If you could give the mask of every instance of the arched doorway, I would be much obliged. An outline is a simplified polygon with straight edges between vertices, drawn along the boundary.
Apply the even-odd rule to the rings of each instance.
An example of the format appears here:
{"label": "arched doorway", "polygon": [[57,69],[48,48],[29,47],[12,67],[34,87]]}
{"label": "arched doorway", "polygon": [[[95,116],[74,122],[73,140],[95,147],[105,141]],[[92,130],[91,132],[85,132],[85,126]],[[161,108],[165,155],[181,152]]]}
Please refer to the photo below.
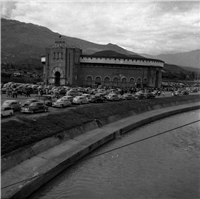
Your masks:
{"label": "arched doorway", "polygon": [[60,77],[61,75],[59,71],[56,71],[55,74],[55,86],[59,86],[60,84]]}

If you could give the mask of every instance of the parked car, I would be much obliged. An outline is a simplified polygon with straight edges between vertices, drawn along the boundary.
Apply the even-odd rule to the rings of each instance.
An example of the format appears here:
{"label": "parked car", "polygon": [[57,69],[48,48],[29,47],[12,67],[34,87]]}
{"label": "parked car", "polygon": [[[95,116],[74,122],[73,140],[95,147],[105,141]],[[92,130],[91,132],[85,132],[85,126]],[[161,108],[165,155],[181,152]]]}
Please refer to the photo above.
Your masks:
{"label": "parked car", "polygon": [[81,93],[74,90],[70,90],[72,91],[69,91],[65,94],[68,95],[73,96],[74,97],[82,95],[81,94]]}
{"label": "parked car", "polygon": [[152,99],[156,97],[156,96],[157,95],[152,92],[146,92],[145,94],[144,92],[144,97],[147,99]]}
{"label": "parked car", "polygon": [[134,99],[133,95],[129,93],[125,93],[124,95],[123,93],[123,98],[127,100],[131,100]]}
{"label": "parked car", "polygon": [[119,101],[120,99],[117,94],[111,93],[107,95],[106,98],[107,100],[112,101]]}
{"label": "parked car", "polygon": [[80,95],[86,97],[90,103],[91,97],[91,95],[89,94],[83,93],[85,94]]}
{"label": "parked car", "polygon": [[22,107],[27,106],[34,102],[39,102],[37,99],[33,98],[29,99],[27,99],[22,105]]}
{"label": "parked car", "polygon": [[56,96],[48,95],[44,95],[41,97],[41,101],[47,106],[52,106],[53,102],[55,102],[57,100]]}
{"label": "parked car", "polygon": [[59,98],[61,99],[59,99],[52,104],[53,107],[62,107],[63,108],[71,105],[71,101],[67,99]]}
{"label": "parked car", "polygon": [[99,103],[97,102],[101,103],[105,102],[105,98],[100,95],[92,95],[90,99],[90,102],[95,103]]}
{"label": "parked car", "polygon": [[20,111],[21,109],[21,103],[17,100],[8,100],[4,101],[5,102],[1,105],[4,107],[8,107],[8,106],[12,108],[14,112],[15,111]]}
{"label": "parked car", "polygon": [[172,91],[171,95],[174,96],[179,96],[180,95],[179,91]]}
{"label": "parked car", "polygon": [[68,100],[72,103],[73,102],[73,98],[75,97],[72,96],[66,95],[60,98]]}
{"label": "parked car", "polygon": [[136,99],[145,99],[145,94],[142,92],[136,92],[134,96],[135,98]]}
{"label": "parked car", "polygon": [[189,95],[189,91],[187,90],[183,90],[179,93],[182,95]]}
{"label": "parked car", "polygon": [[21,108],[21,112],[24,113],[30,113],[43,112],[47,112],[48,110],[48,108],[44,103],[40,102],[34,102],[30,103],[31,104],[25,106]]}
{"label": "parked car", "polygon": [[73,103],[76,104],[84,104],[89,103],[89,100],[84,96],[77,96],[73,99]]}
{"label": "parked car", "polygon": [[14,115],[14,112],[12,108],[8,106],[9,107],[1,107],[1,117],[6,116],[10,116]]}
{"label": "parked car", "polygon": [[1,92],[2,94],[6,94],[6,89],[8,88],[4,87],[2,89],[1,87]]}

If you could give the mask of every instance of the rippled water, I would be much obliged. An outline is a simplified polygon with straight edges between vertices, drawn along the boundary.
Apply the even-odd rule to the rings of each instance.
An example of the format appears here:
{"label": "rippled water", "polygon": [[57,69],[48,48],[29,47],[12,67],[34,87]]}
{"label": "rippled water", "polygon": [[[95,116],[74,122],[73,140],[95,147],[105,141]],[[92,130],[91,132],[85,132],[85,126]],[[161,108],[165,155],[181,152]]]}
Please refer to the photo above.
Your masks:
{"label": "rippled water", "polygon": [[[199,157],[200,147],[200,122],[198,122],[178,129],[126,147],[94,158],[80,161],[75,165],[55,178],[31,196],[28,199],[64,199],[68,198],[73,199],[123,199],[187,199],[196,199],[200,198],[200,161]],[[194,121],[200,119],[200,111],[192,111],[161,120],[142,127],[135,130],[112,142],[107,144],[100,149],[91,154],[90,156],[145,138]]]}

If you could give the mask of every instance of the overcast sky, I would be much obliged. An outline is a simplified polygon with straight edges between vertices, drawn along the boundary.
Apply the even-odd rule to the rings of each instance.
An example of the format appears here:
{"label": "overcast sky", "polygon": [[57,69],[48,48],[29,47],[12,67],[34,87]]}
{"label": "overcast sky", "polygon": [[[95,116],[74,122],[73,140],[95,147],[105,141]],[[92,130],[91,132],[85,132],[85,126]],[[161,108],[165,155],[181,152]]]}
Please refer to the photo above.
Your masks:
{"label": "overcast sky", "polygon": [[157,54],[168,53],[185,52],[193,50],[200,49],[200,1],[147,1],[125,1],[101,0],[87,1],[81,0],[73,1],[47,0],[33,1],[28,0],[24,1],[9,1],[2,0],[1,5],[1,14],[5,17],[23,22],[37,24],[48,28],[53,31],[66,36],[76,37],[96,43],[103,44],[112,43],[137,53],[144,54],[144,53],[153,55]]}

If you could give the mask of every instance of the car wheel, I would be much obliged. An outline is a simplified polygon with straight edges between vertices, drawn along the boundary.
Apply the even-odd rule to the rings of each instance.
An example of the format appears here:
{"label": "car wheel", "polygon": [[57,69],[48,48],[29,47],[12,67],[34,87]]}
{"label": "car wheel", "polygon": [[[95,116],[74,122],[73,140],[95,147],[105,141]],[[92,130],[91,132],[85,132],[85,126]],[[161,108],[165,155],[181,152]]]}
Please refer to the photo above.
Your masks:
{"label": "car wheel", "polygon": [[62,108],[64,108],[64,105],[62,103]]}
{"label": "car wheel", "polygon": [[31,113],[32,115],[34,112],[34,110],[32,110]]}

